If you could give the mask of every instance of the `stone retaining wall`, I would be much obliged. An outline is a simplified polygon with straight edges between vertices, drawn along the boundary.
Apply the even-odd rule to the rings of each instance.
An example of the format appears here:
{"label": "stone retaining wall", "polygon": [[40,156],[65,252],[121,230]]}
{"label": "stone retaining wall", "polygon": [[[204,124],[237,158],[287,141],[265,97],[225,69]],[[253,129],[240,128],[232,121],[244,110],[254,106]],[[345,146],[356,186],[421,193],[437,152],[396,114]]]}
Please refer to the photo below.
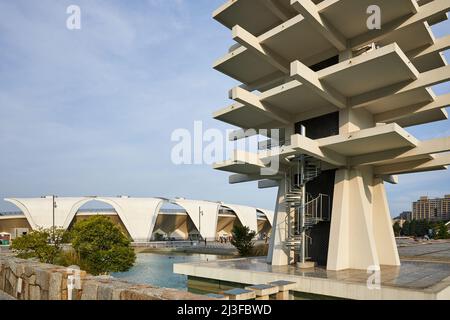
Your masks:
{"label": "stone retaining wall", "polygon": [[[0,253],[0,290],[20,300],[68,300],[68,291],[67,286],[68,278],[71,273],[68,269],[64,267],[41,263],[31,260],[26,260],[17,258],[10,254]],[[81,282],[81,290],[74,289],[72,295],[74,300],[210,300],[205,296],[197,295],[186,292],[173,289],[161,288],[148,285],[138,285],[110,277],[94,277],[81,270],[80,274]]]}

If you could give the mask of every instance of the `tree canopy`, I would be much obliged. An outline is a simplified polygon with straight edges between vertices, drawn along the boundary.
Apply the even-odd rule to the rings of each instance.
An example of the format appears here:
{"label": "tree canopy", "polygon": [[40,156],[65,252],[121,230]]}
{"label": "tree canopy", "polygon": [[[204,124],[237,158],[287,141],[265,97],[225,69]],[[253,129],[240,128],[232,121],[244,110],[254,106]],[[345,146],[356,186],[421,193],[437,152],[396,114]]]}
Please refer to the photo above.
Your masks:
{"label": "tree canopy", "polygon": [[241,256],[249,256],[252,252],[255,244],[253,240],[256,234],[255,231],[250,231],[249,227],[240,225],[235,225],[232,230],[232,234],[231,245],[235,246]]}
{"label": "tree canopy", "polygon": [[[55,228],[35,230],[12,241],[11,248],[21,258],[37,258],[41,262],[66,266],[73,265],[78,265],[82,269],[94,275],[105,274],[111,272],[121,272],[129,270],[135,262],[136,256],[128,238],[108,217],[102,216],[93,216],[83,220],[76,222],[72,230],[68,232],[63,229]],[[71,249],[69,243],[73,244]],[[63,247],[66,242],[67,246]]]}
{"label": "tree canopy", "polygon": [[127,237],[109,218],[102,216],[93,216],[87,219],[79,221],[75,224],[71,233],[72,246],[78,254],[80,258],[80,267],[85,270],[95,275],[113,272],[123,272],[129,270],[134,264],[136,257],[133,249],[130,245],[130,241]]}
{"label": "tree canopy", "polygon": [[[448,229],[444,222],[434,222],[426,220],[413,220],[409,221],[405,221],[400,231],[400,235],[407,236],[422,237],[426,235],[439,239],[446,239],[450,238],[450,234],[448,233]],[[398,227],[395,223],[393,226],[395,235],[397,235]]]}
{"label": "tree canopy", "polygon": [[13,251],[17,252],[18,257],[27,259],[30,258],[38,258],[41,262],[53,264],[57,259],[61,251],[61,247],[63,243],[67,242],[68,234],[64,229],[56,228],[34,230],[29,233],[17,238],[12,242],[11,247]]}

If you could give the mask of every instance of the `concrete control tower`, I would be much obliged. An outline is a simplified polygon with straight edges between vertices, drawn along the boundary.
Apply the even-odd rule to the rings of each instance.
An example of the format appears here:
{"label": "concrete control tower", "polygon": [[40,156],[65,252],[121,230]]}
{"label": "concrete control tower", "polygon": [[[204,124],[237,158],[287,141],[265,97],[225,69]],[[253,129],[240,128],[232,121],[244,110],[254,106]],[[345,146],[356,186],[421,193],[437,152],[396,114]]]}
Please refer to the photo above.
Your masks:
{"label": "concrete control tower", "polygon": [[441,53],[450,47],[450,35],[436,39],[429,27],[447,19],[450,0],[229,0],[214,12],[214,18],[230,29],[236,43],[213,67],[243,84],[230,90],[231,105],[214,113],[214,118],[240,128],[230,138],[236,140],[259,134],[268,137],[257,153],[236,151],[231,159],[214,165],[215,169],[231,172],[230,183],[258,181],[260,188],[277,187],[278,192],[268,263],[275,265],[295,264],[302,269],[315,264],[326,265],[328,270],[366,269],[370,266],[400,265],[384,183],[397,183],[399,174],[445,169],[450,163],[450,136],[421,142],[406,131],[407,127],[448,119],[445,109],[450,103],[450,92],[437,97],[430,87],[450,80],[450,69]]}

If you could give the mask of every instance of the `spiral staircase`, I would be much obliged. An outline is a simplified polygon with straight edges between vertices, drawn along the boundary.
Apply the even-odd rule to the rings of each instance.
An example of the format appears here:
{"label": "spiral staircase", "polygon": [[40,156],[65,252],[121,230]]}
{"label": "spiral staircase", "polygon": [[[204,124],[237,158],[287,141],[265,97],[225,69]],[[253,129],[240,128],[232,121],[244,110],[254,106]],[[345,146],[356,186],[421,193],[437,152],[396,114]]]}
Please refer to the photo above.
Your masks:
{"label": "spiral staircase", "polygon": [[306,232],[322,221],[329,221],[329,195],[321,194],[314,198],[306,192],[306,184],[315,179],[322,173],[321,161],[307,155],[299,155],[301,156],[292,157],[288,159],[291,165],[286,175],[286,179],[287,183],[285,197],[285,203],[288,214],[286,219],[287,226],[287,232],[285,244],[289,249],[295,252],[299,263],[303,263],[310,258],[308,252],[308,243],[312,244],[312,238],[307,235]]}

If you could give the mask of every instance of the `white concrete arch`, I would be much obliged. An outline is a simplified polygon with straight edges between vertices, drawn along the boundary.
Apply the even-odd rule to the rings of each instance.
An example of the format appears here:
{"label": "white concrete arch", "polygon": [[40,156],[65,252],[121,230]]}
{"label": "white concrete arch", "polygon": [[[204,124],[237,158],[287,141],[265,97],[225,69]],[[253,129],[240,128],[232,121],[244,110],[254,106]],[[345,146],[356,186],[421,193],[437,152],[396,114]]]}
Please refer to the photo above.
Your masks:
{"label": "white concrete arch", "polygon": [[25,203],[27,203],[27,201],[22,201],[25,199],[17,200],[19,199],[9,198],[5,198],[4,200],[13,204],[21,210],[24,214],[26,218],[32,229],[36,229],[37,228],[37,224],[36,223],[33,219],[30,213],[30,210]]}
{"label": "white concrete arch", "polygon": [[[50,195],[46,197],[38,198],[7,198],[5,201],[12,203],[18,207],[25,215],[32,229],[45,228],[51,228],[53,225],[53,199]],[[66,222],[71,213],[71,209],[79,203],[89,202],[92,199],[84,197],[80,197],[78,198],[55,198],[56,208],[55,206],[54,226],[59,227],[66,228]]]}
{"label": "white concrete arch", "polygon": [[70,225],[74,219],[76,214],[81,207],[86,204],[90,202],[95,200],[95,197],[86,197],[81,199],[72,205],[72,206],[69,210],[69,212],[64,222],[63,227],[64,229],[68,229]]}
{"label": "white concrete arch", "polygon": [[[78,210],[84,205],[92,201],[99,201],[111,205],[115,210],[125,226],[128,232],[134,241],[149,241],[160,209],[164,201],[163,199],[153,198],[129,198],[87,197],[71,198],[57,197],[55,200],[55,226],[67,229],[73,221]],[[32,229],[45,228],[49,228],[53,226],[53,216],[52,212],[53,201],[52,197],[46,197],[42,198],[19,199],[11,198],[4,200],[16,205],[25,215]]]}
{"label": "white concrete arch", "polygon": [[202,237],[209,240],[216,240],[216,233],[218,217],[218,213],[220,204],[215,202],[180,199],[175,199],[171,201],[171,202],[181,207],[185,210],[199,232]]}
{"label": "white concrete arch", "polygon": [[9,198],[5,200],[16,205],[24,214],[32,229],[53,227],[53,223],[57,227],[68,229],[74,220],[77,213],[83,205],[93,201],[101,202],[112,206],[130,235],[134,241],[150,241],[163,203],[168,202],[179,206],[187,213],[200,235],[209,240],[216,239],[219,210],[221,206],[229,209],[234,212],[242,224],[257,232],[258,228],[257,215],[257,210],[265,214],[271,226],[273,222],[273,211],[232,204],[224,204],[219,202],[191,200],[178,198],[173,200],[162,198],[141,198],[119,197],[75,197],[71,198],[55,197],[55,216],[53,221],[53,201],[52,196],[39,198]]}
{"label": "white concrete arch", "polygon": [[115,198],[99,197],[94,200],[109,204],[115,209],[130,235],[135,242],[143,241],[142,242],[150,241],[159,211],[165,200],[158,198],[133,198],[123,197]]}
{"label": "white concrete arch", "polygon": [[257,210],[263,213],[266,217],[271,226],[273,226],[274,214],[274,212],[273,211],[259,208],[257,208]]}
{"label": "white concrete arch", "polygon": [[228,208],[235,212],[236,215],[242,225],[246,226],[252,231],[258,232],[257,221],[257,213],[256,208],[252,207],[244,206],[240,205],[228,204],[222,203],[221,205],[224,207]]}

